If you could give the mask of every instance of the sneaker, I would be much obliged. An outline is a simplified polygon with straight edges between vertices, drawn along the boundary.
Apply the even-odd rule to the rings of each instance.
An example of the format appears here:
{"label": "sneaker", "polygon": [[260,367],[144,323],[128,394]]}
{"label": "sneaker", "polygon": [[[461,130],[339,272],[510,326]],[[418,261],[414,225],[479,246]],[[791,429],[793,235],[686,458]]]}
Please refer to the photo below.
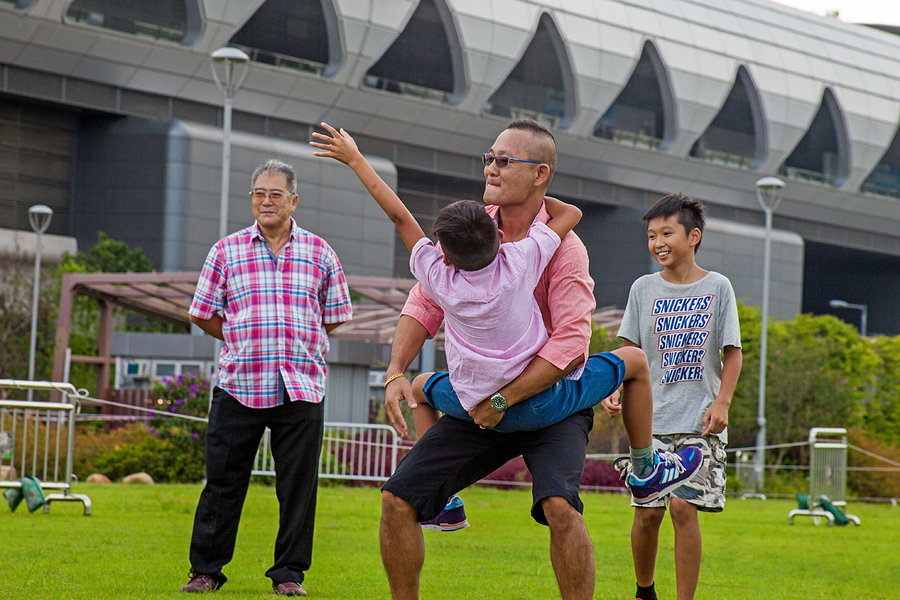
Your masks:
{"label": "sneaker", "polygon": [[455,494],[437,516],[432,519],[420,522],[421,528],[429,530],[447,532],[451,532],[463,529],[469,527],[462,500]]}
{"label": "sneaker", "polygon": [[300,583],[296,582],[285,582],[278,584],[273,584],[273,590],[276,595],[285,596],[307,596],[307,593]]}
{"label": "sneaker", "polygon": [[630,469],[625,479],[626,485],[631,491],[635,504],[646,504],[674,490],[688,482],[701,466],[703,461],[702,453],[695,447],[691,446],[677,453],[657,451],[654,456],[655,469],[647,478],[637,478]]}
{"label": "sneaker", "polygon": [[181,592],[196,593],[208,592],[217,590],[223,582],[219,582],[216,578],[210,575],[200,574],[191,572],[190,575],[190,581],[180,589]]}

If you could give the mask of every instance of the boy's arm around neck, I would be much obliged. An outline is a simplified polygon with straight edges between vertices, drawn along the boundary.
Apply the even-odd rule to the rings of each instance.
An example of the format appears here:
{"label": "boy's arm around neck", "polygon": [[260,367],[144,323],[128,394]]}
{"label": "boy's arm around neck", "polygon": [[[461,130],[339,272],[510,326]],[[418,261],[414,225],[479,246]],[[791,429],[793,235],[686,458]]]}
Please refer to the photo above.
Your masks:
{"label": "boy's arm around neck", "polygon": [[582,217],[582,211],[573,205],[565,203],[555,198],[548,196],[544,198],[544,206],[550,218],[546,225],[557,234],[561,239],[579,223]]}

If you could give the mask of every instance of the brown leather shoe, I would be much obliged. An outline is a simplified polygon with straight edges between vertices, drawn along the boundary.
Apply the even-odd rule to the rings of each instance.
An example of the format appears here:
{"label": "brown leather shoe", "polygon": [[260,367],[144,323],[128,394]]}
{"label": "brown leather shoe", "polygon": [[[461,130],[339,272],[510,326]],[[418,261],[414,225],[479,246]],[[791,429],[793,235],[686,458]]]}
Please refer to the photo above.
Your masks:
{"label": "brown leather shoe", "polygon": [[276,595],[285,596],[307,596],[307,593],[300,583],[294,582],[286,582],[279,584],[273,584],[273,589]]}
{"label": "brown leather shoe", "polygon": [[190,581],[180,589],[181,592],[194,593],[198,593],[214,591],[221,587],[221,583],[212,576],[203,574],[191,573],[190,576]]}

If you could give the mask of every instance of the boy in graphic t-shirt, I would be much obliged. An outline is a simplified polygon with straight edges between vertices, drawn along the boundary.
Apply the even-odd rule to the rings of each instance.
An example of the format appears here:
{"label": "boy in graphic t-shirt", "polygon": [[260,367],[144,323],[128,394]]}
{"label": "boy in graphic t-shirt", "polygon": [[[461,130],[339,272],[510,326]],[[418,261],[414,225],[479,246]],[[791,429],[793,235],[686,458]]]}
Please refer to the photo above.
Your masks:
{"label": "boy in graphic t-shirt", "polygon": [[[701,535],[697,511],[716,512],[723,511],[728,413],[742,363],[740,333],[735,296],[728,278],[700,268],[695,261],[705,223],[702,203],[677,193],[657,201],[641,219],[647,226],[649,252],[664,270],[638,278],[632,285],[619,334],[624,346],[638,346],[648,354],[653,392],[653,423],[654,445],[657,450],[677,452],[693,445],[703,453],[703,468],[688,483],[649,503],[636,506],[631,539],[639,600],[656,600],[654,578],[659,528],[667,508],[671,511],[675,537],[677,599],[688,600],[694,598],[699,576],[701,557]],[[611,396],[601,403],[606,413],[615,418],[622,407]],[[626,483],[630,484],[633,477],[626,468]]]}

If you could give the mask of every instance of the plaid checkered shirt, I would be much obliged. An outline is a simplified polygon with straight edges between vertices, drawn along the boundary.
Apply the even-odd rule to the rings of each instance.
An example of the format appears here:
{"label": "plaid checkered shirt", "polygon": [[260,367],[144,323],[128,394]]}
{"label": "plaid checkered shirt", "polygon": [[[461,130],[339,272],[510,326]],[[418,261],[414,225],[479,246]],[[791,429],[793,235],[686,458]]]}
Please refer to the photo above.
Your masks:
{"label": "plaid checkered shirt", "polygon": [[337,255],[324,239],[300,228],[291,218],[292,229],[290,238],[275,262],[256,223],[219,241],[211,248],[201,272],[189,313],[201,319],[209,319],[219,311],[223,311],[224,344],[219,358],[218,385],[245,405],[252,408],[268,408],[278,404],[278,372],[282,374],[289,399],[316,402],[323,401],[327,368],[324,360],[330,346],[324,325],[347,321],[351,316],[351,302],[345,277]]}

